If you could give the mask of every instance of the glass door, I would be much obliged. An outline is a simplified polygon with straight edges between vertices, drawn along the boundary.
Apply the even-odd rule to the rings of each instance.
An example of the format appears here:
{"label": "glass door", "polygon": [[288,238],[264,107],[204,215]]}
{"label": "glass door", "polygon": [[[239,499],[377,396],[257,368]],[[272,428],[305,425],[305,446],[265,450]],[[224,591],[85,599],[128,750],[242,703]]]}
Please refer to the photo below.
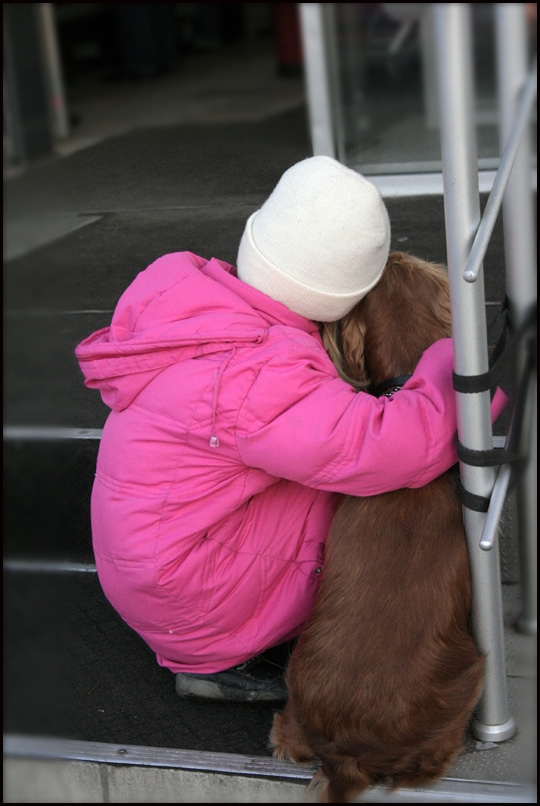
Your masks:
{"label": "glass door", "polygon": [[[415,173],[441,173],[437,91],[435,81],[435,58],[430,3],[335,3],[331,4],[301,4],[320,7],[325,44],[335,157],[363,174],[388,175]],[[494,34],[494,4],[472,4],[475,67],[476,107],[479,170],[497,169],[500,153],[499,145]],[[529,15],[529,53],[536,51],[536,16],[532,9]],[[536,125],[531,135],[536,156]]]}

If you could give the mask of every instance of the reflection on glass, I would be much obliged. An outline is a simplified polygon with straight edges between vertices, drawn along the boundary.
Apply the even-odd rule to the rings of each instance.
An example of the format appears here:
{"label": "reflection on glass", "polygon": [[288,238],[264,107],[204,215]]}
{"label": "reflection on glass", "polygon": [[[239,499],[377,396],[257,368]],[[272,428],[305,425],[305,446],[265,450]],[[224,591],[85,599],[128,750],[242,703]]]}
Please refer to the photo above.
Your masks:
{"label": "reflection on glass", "polygon": [[[388,174],[416,172],[439,172],[441,168],[434,44],[428,3],[337,3],[327,5],[327,27],[334,93],[338,159],[365,174]],[[472,4],[478,151],[480,169],[494,169],[499,165],[499,144],[494,33],[494,4]],[[532,12],[528,16],[530,55],[536,51],[536,16]],[[536,124],[531,136],[536,156]]]}

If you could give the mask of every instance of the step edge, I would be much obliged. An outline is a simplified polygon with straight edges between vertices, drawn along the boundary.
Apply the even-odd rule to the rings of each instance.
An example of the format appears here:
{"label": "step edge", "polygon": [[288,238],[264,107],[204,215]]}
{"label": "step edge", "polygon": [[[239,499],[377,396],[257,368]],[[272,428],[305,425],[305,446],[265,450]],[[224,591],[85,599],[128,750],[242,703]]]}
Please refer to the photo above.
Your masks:
{"label": "step edge", "polygon": [[[299,766],[291,762],[277,760],[272,758],[234,754],[130,745],[123,745],[12,734],[4,734],[4,757],[49,760],[93,762],[116,765],[129,765],[139,767],[157,767],[181,770],[264,778],[284,781],[309,783],[317,768],[313,766]],[[536,802],[536,791],[532,785],[516,782],[473,780],[454,778],[445,778],[430,787],[422,787],[400,790],[400,796],[409,801],[426,800],[434,795],[438,798],[446,796],[456,801],[485,803],[490,802]],[[377,785],[370,791],[380,797],[387,793],[387,788]]]}

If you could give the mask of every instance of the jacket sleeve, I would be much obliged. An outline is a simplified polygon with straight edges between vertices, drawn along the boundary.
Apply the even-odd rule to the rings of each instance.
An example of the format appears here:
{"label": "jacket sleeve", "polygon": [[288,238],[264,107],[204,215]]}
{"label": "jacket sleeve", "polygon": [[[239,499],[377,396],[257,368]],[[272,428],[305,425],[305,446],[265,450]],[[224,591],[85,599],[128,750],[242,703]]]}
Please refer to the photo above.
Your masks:
{"label": "jacket sleeve", "polygon": [[[341,379],[331,376],[306,353],[285,350],[266,364],[258,375],[242,406],[237,424],[237,443],[242,461],[248,466],[261,469],[274,476],[295,481],[309,487],[360,496],[374,495],[404,487],[420,487],[430,482],[457,462],[455,394],[452,385],[453,356],[451,339],[443,339],[430,347],[423,355],[412,377],[401,390],[390,398],[377,398],[362,392],[357,393]],[[499,411],[504,403],[496,397],[494,407]]]}

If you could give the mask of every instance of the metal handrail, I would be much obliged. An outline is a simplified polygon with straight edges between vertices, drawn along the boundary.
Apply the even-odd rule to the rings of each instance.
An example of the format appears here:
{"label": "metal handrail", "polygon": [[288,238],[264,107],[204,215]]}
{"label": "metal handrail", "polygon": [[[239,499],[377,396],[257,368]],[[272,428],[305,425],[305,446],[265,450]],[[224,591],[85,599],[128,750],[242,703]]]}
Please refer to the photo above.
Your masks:
{"label": "metal handrail", "polygon": [[535,59],[533,67],[523,90],[522,96],[515,120],[502,155],[501,160],[483,216],[477,231],[470,255],[465,268],[463,278],[471,284],[477,280],[480,267],[489,243],[503,199],[504,195],[529,117],[537,91],[537,60]]}

